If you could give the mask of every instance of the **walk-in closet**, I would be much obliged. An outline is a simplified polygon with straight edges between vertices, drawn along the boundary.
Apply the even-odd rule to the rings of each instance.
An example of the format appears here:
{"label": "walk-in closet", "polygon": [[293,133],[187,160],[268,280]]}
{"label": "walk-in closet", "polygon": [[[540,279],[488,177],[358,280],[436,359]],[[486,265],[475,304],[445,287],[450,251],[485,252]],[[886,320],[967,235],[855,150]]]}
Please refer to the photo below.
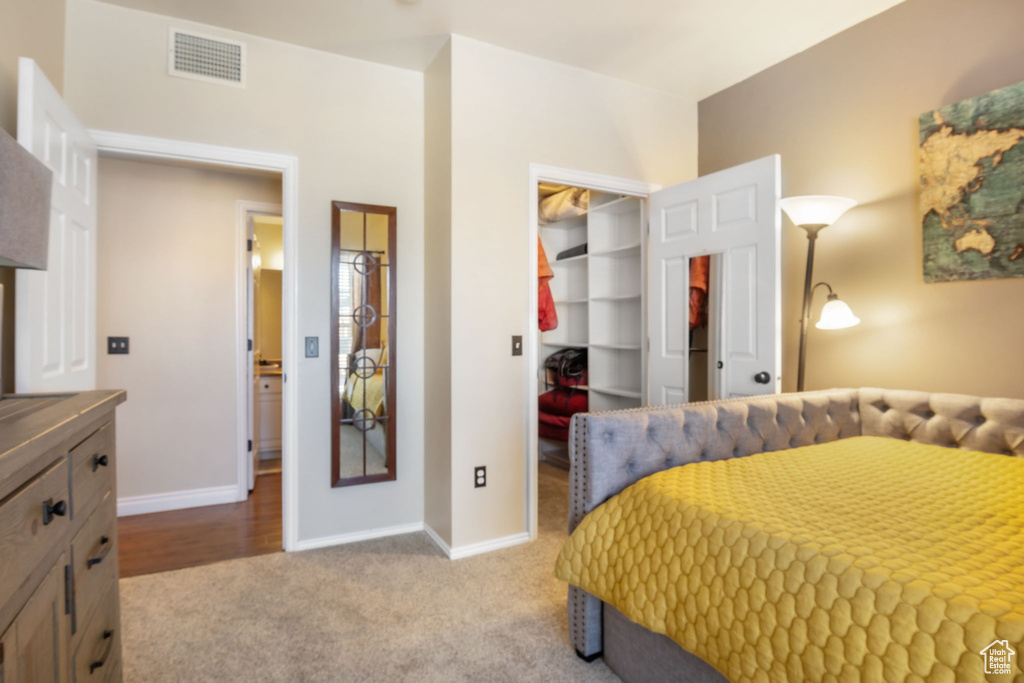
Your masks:
{"label": "walk-in closet", "polygon": [[568,424],[573,414],[637,407],[643,403],[645,375],[644,228],[644,198],[543,183],[539,184],[539,295],[538,306],[539,410],[540,458],[567,467]]}

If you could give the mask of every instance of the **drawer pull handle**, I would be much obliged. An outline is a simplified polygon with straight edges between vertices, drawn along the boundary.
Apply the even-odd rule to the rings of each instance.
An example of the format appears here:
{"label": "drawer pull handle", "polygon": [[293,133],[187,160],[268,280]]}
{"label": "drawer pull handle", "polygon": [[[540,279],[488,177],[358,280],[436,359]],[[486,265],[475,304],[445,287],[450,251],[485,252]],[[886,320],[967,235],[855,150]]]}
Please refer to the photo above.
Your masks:
{"label": "drawer pull handle", "polygon": [[105,630],[103,633],[103,638],[106,642],[102,656],[97,660],[89,664],[89,671],[90,675],[97,669],[103,667],[110,655],[113,647],[113,640],[114,630]]}
{"label": "drawer pull handle", "polygon": [[52,522],[54,516],[65,516],[67,511],[66,501],[61,500],[55,503],[54,503],[52,498],[51,498],[43,502],[43,522],[45,526]]}
{"label": "drawer pull handle", "polygon": [[106,536],[101,536],[100,545],[93,555],[87,558],[86,565],[87,570],[93,566],[101,563],[109,553],[112,547],[112,543],[110,538]]}
{"label": "drawer pull handle", "polygon": [[92,456],[92,471],[96,472],[99,466],[107,467],[109,461],[107,455],[97,455]]}

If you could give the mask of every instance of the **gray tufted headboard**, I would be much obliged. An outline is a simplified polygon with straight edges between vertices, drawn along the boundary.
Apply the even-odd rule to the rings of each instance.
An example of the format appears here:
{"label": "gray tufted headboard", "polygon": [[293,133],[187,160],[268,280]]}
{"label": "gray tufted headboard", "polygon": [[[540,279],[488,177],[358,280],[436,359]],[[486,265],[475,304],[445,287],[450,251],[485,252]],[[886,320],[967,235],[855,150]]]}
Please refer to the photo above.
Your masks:
{"label": "gray tufted headboard", "polygon": [[[773,395],[602,413],[589,413],[574,415],[570,429],[570,534],[588,512],[631,484],[655,472],[703,460],[719,460],[827,442],[859,435],[885,436],[936,445],[1024,457],[1024,400],[988,398],[909,391],[862,388]],[[569,594],[570,635],[577,652],[589,660],[602,650],[601,605],[600,600],[570,585]]]}

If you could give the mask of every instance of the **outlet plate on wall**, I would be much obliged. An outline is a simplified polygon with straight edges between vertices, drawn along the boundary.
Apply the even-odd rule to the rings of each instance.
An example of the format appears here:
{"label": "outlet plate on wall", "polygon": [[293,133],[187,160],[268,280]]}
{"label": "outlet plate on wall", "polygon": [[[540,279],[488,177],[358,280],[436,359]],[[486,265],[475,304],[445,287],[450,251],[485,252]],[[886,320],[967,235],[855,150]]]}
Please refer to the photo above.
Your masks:
{"label": "outlet plate on wall", "polygon": [[486,466],[474,467],[474,488],[486,487]]}

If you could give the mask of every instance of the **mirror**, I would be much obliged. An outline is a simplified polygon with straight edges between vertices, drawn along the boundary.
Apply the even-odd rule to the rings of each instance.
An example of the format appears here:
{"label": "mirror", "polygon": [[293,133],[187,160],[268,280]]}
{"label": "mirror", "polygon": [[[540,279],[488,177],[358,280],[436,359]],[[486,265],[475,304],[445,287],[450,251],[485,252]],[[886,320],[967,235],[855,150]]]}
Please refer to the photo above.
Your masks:
{"label": "mirror", "polygon": [[395,398],[396,392],[395,343],[396,208],[334,201],[332,205],[332,469],[332,487],[347,486],[395,479]]}

